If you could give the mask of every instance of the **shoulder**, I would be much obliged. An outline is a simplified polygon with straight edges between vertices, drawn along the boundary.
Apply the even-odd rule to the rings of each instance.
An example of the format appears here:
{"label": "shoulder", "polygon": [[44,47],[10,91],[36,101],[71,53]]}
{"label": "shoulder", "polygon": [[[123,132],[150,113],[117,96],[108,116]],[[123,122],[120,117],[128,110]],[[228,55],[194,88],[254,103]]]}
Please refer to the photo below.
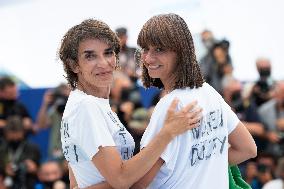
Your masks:
{"label": "shoulder", "polygon": [[277,179],[270,181],[263,186],[263,189],[269,189],[280,188],[283,181],[280,179]]}
{"label": "shoulder", "polygon": [[70,118],[74,121],[72,122],[78,122],[82,123],[88,121],[90,121],[96,119],[102,115],[102,109],[96,99],[89,95],[83,95],[81,96],[72,96],[68,101],[64,111],[63,117],[65,120],[69,120]]}
{"label": "shoulder", "polygon": [[210,85],[208,83],[204,82],[201,88],[203,90],[210,94],[215,95],[217,97],[221,99],[223,99],[223,98],[219,92]]}
{"label": "shoulder", "polygon": [[168,109],[170,105],[175,98],[178,98],[178,94],[173,94],[173,92],[170,93],[161,98],[157,104],[156,105],[153,113],[157,113],[160,112],[158,113],[166,112]]}
{"label": "shoulder", "polygon": [[79,109],[83,111],[87,110],[87,111],[91,110],[95,110],[94,111],[98,109],[99,107],[100,109],[99,102],[95,97],[94,97],[90,95],[88,95],[84,96],[84,97],[80,99],[79,104],[80,104]]}

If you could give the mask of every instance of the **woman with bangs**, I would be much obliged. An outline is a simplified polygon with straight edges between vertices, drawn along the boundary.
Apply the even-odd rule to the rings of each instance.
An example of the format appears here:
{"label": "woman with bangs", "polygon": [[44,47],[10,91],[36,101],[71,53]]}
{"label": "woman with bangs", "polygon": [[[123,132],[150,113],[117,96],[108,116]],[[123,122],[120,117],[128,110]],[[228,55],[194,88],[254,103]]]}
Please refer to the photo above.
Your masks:
{"label": "woman with bangs", "polygon": [[183,108],[182,104],[186,104],[196,99],[199,106],[203,109],[202,118],[198,123],[197,127],[177,137],[169,144],[156,163],[148,173],[133,186],[133,188],[166,189],[172,188],[177,189],[204,189],[208,188],[229,189],[229,178],[228,169],[229,165],[236,165],[250,158],[255,157],[257,152],[255,143],[252,137],[246,128],[240,121],[216,90],[204,81],[198,64],[196,58],[192,36],[185,21],[179,16],[175,14],[162,14],[150,18],[143,26],[139,34],[137,42],[141,49],[140,61],[142,68],[142,80],[145,88],[154,87],[165,90],[166,95],[160,99],[153,112],[148,126],[141,140],[141,146],[142,152],[147,149],[152,139],[156,137],[165,122],[166,110],[172,100],[176,97],[180,99],[180,105],[179,109]]}
{"label": "woman with bangs", "polygon": [[92,19],[88,19],[68,30],[62,40],[59,52],[59,56],[62,61],[67,80],[72,89],[67,102],[63,115],[61,125],[61,138],[63,153],[67,161],[69,166],[70,188],[85,188],[97,184],[96,188],[128,188],[144,176],[153,166],[157,161],[166,147],[174,138],[190,129],[195,128],[200,118],[200,109],[196,109],[196,102],[191,102],[179,111],[175,111],[179,100],[173,100],[167,109],[167,113],[163,126],[155,138],[149,144],[146,149],[133,156],[134,145],[134,140],[119,120],[117,116],[111,109],[109,102],[109,96],[113,78],[113,73],[118,65],[118,55],[120,47],[118,38],[108,25],[100,21]]}

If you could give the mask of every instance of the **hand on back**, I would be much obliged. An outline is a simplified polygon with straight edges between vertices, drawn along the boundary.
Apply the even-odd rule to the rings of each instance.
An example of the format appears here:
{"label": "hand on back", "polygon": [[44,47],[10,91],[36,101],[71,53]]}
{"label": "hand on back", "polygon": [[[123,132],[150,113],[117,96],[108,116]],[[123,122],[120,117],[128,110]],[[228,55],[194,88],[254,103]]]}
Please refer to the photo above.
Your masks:
{"label": "hand on back", "polygon": [[175,98],[168,109],[167,114],[165,120],[165,124],[163,128],[166,132],[168,132],[174,137],[187,131],[191,129],[195,128],[200,124],[198,124],[202,117],[202,108],[198,107],[196,100],[192,102],[187,105],[180,110],[176,112],[176,107],[178,104],[179,100]]}

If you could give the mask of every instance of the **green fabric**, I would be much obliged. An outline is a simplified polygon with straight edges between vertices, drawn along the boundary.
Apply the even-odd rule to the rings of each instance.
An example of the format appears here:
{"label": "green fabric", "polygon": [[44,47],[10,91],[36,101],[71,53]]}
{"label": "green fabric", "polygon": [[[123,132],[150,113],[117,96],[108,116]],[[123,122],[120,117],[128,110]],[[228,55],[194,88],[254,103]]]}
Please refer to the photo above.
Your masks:
{"label": "green fabric", "polygon": [[242,178],[241,174],[238,167],[235,164],[234,166],[230,166],[228,170],[229,176],[229,189],[251,189],[250,185],[245,182]]}

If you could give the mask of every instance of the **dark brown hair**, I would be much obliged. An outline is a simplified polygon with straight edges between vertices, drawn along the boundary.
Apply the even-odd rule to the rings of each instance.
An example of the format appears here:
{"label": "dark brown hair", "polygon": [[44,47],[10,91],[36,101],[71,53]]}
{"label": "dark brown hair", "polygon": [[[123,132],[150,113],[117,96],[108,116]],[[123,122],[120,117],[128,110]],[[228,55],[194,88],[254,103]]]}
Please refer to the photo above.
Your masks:
{"label": "dark brown hair", "polygon": [[2,77],[0,77],[0,90],[5,90],[6,87],[9,87],[17,85],[16,84],[10,77],[6,76]]}
{"label": "dark brown hair", "polygon": [[[138,38],[137,43],[142,49],[151,46],[159,47],[167,49],[173,51],[177,53],[177,67],[174,73],[175,79],[175,83],[172,88],[173,89],[189,87],[192,88],[196,87],[201,87],[204,81],[198,64],[196,58],[194,46],[192,37],[187,25],[185,21],[179,16],[175,14],[162,14],[154,16],[147,21],[143,26],[139,34]],[[140,63],[142,67],[142,77],[143,85],[147,88],[154,86],[160,88],[165,88],[160,79],[150,77],[147,68],[144,66],[143,61],[140,57]]]}
{"label": "dark brown hair", "polygon": [[108,25],[101,21],[93,19],[88,19],[77,25],[68,30],[68,31],[64,36],[61,42],[61,45],[58,53],[60,58],[63,63],[64,70],[67,75],[66,78],[72,89],[76,88],[78,80],[77,74],[72,71],[72,64],[78,64],[78,52],[79,44],[84,41],[88,39],[97,39],[102,40],[112,47],[114,52],[116,56],[117,64],[119,60],[118,58],[118,54],[120,51],[120,47],[119,40],[116,34],[112,31]]}

